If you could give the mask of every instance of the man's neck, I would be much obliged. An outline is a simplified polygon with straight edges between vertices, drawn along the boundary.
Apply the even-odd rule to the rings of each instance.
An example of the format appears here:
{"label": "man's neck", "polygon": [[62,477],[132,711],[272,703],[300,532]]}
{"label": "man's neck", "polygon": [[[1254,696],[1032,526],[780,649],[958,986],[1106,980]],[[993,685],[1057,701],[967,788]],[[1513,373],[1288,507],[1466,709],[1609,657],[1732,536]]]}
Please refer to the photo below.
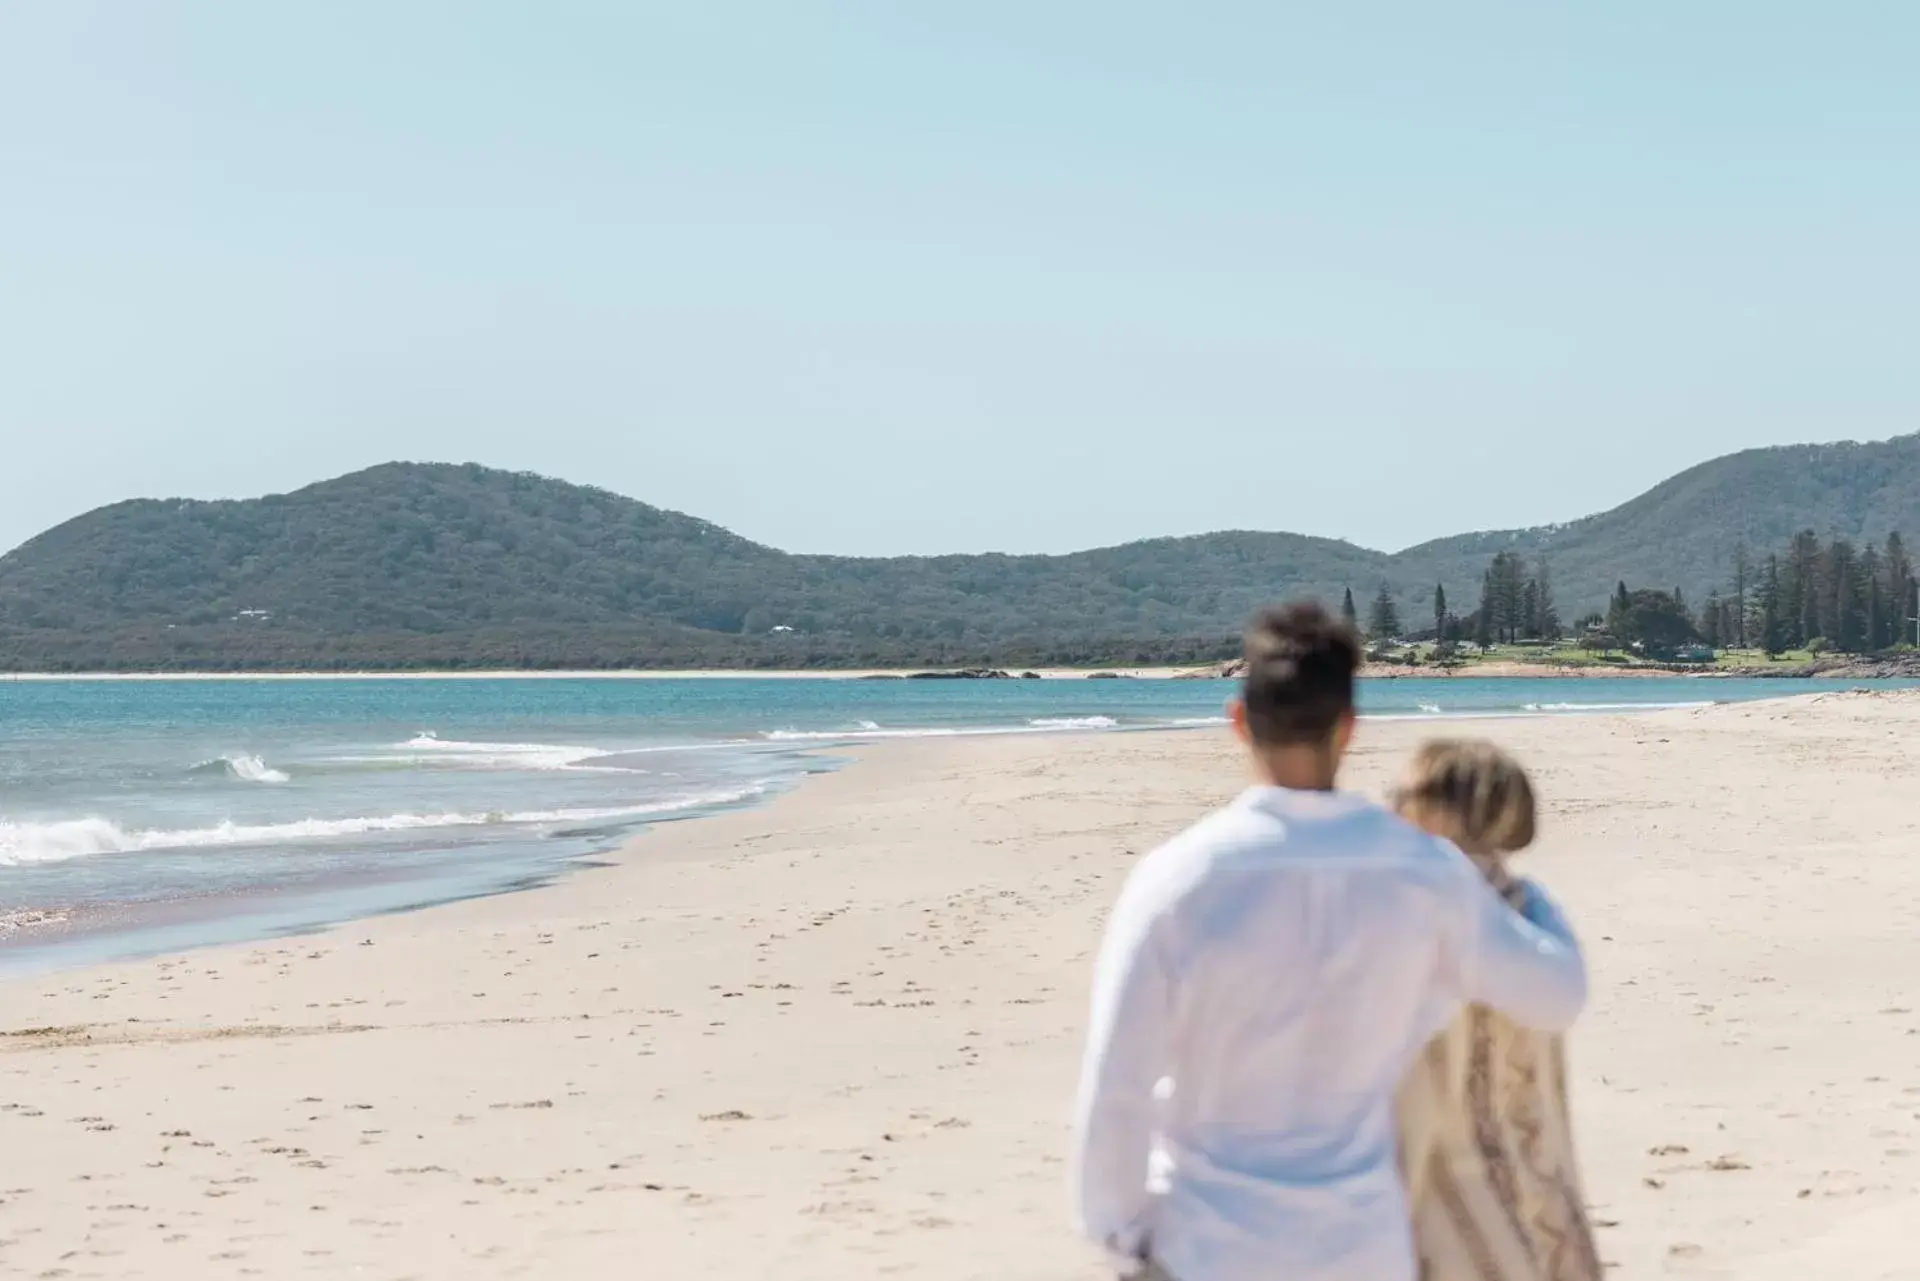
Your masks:
{"label": "man's neck", "polygon": [[1337,780],[1338,758],[1330,746],[1316,744],[1262,749],[1255,752],[1255,774],[1262,783],[1283,789],[1299,791],[1333,791]]}

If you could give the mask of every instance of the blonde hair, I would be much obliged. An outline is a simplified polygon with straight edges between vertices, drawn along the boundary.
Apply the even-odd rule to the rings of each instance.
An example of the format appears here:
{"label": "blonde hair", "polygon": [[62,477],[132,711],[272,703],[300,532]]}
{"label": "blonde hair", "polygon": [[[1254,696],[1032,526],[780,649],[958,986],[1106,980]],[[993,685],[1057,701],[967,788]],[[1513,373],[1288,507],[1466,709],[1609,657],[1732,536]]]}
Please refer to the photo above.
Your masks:
{"label": "blonde hair", "polygon": [[1448,836],[1470,855],[1495,856],[1514,853],[1532,844],[1536,834],[1536,803],[1532,785],[1524,769],[1509,754],[1485,740],[1437,739],[1419,746],[1393,799],[1395,808],[1403,817]]}

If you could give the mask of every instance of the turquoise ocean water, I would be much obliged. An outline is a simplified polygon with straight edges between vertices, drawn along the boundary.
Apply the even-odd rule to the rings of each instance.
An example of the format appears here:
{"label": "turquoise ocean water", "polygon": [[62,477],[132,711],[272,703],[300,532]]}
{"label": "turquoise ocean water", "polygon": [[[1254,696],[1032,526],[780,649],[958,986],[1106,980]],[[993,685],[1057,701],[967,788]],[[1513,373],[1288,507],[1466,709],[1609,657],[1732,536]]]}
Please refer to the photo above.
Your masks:
{"label": "turquoise ocean water", "polygon": [[[311,929],[330,922],[539,883],[648,825],[752,803],[834,764],[835,747],[903,738],[991,733],[1129,732],[1217,722],[1232,688],[1227,682],[1140,680],[967,681],[504,679],[186,681],[0,681],[0,971],[40,968]],[[1412,680],[1367,682],[1362,699],[1367,715],[1433,718],[1570,714],[1808,693],[1807,683],[1770,681]]]}

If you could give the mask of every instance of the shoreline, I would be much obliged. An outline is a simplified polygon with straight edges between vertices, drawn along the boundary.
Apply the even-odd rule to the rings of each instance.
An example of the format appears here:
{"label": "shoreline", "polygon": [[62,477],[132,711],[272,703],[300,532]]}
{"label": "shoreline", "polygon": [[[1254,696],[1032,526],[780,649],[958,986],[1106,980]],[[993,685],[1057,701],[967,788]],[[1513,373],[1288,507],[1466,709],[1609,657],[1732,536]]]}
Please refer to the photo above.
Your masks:
{"label": "shoreline", "polygon": [[[866,669],[670,669],[548,670],[325,671],[187,672],[0,673],[0,682],[40,683],[45,682],[229,681],[570,680],[876,680],[911,679],[922,673],[943,673],[931,679],[950,680],[977,679],[944,674],[952,669],[930,668]],[[1144,668],[1084,669],[1033,668],[1040,680],[1099,679],[1172,679],[1187,675],[1190,679],[1193,668]]]}
{"label": "shoreline", "polygon": [[[431,912],[464,902],[517,897],[594,873],[629,852],[644,853],[653,833],[736,813],[762,812],[811,781],[877,755],[954,742],[1035,739],[1065,744],[1141,735],[1218,734],[1229,722],[1224,715],[1154,724],[1028,728],[993,726],[826,733],[791,749],[809,763],[781,786],[645,818],[586,849],[505,864],[392,878],[366,873],[285,889],[224,890],[184,899],[25,903],[18,911],[0,913],[0,981],[28,975],[65,973],[103,964],[125,964],[187,956],[212,949],[252,946],[274,938],[320,937],[386,917]],[[1392,734],[1473,724],[1524,724],[1536,721],[1632,719],[1719,706],[1763,705],[1809,697],[1814,691],[1785,686],[1769,697],[1724,704],[1708,699],[1654,703],[1595,703],[1474,710],[1397,710],[1359,714],[1361,723]]]}
{"label": "shoreline", "polygon": [[[949,731],[847,732],[844,737],[823,736],[796,749],[810,763],[783,786],[764,789],[752,796],[646,818],[591,849],[504,869],[469,870],[465,875],[441,874],[394,880],[367,874],[285,890],[222,891],[188,899],[110,901],[96,904],[36,903],[0,915],[0,982],[24,976],[65,973],[105,964],[133,964],[230,947],[256,946],[270,939],[322,936],[382,918],[434,911],[464,902],[516,897],[599,871],[629,853],[644,854],[651,834],[684,823],[700,823],[733,813],[764,811],[817,776],[831,774],[878,754],[959,741],[1027,738],[1067,742],[1133,735],[1217,734],[1230,723],[1224,715],[1175,723],[1052,728],[960,727]],[[1361,712],[1362,725],[1401,729],[1408,726],[1645,716],[1716,705],[1706,700],[1686,703],[1618,704],[1527,710]],[[1783,689],[1782,700],[1800,696]]]}
{"label": "shoreline", "polygon": [[[929,668],[868,669],[623,669],[619,670],[355,671],[0,673],[0,683],[227,682],[486,681],[576,681],[599,680],[646,681],[720,681],[753,680],[804,681],[976,680],[1019,681],[1020,673],[1008,668],[1009,675],[987,678],[955,674],[955,669]],[[1905,679],[1897,676],[1848,676],[1842,671],[1584,666],[1492,662],[1460,668],[1405,667],[1375,663],[1360,670],[1361,680],[1565,679],[1584,680],[1685,679],[1689,680],[1768,679],[1784,681]],[[1138,667],[1130,668],[1029,668],[1039,680],[1231,680],[1210,667]]]}
{"label": "shoreline", "polygon": [[516,897],[601,870],[653,832],[734,813],[753,811],[804,785],[810,777],[838,771],[852,755],[849,749],[829,744],[807,754],[809,767],[779,783],[755,788],[750,793],[643,816],[572,851],[514,857],[455,869],[416,867],[409,875],[363,870],[286,885],[223,889],[177,898],[118,899],[87,903],[38,903],[0,911],[0,982],[33,976],[62,974],[104,965],[139,964],[232,947],[258,946],[274,939],[320,937],[386,918],[434,911],[467,902]]}
{"label": "shoreline", "polygon": [[[1102,920],[1133,860],[1238,790],[1243,764],[1224,733],[953,738],[845,750],[849,763],[756,807],[641,832],[589,876],[281,940],[0,982],[10,1014],[0,1028],[0,1144],[36,1157],[8,1171],[6,1277],[65,1267],[77,1275],[247,1275],[615,1276],[642,1252],[662,1270],[724,1281],[758,1281],[773,1259],[794,1277],[1095,1278],[1107,1275],[1073,1238],[1062,1202],[1070,1099],[1085,1014],[1085,985]],[[1799,1281],[1814,1243],[1851,1278],[1897,1277],[1914,1202],[1910,993],[1920,945],[1906,926],[1920,890],[1906,835],[1884,744],[1920,729],[1920,697],[1832,695],[1628,717],[1536,718],[1505,723],[1500,737],[1534,769],[1546,805],[1543,845],[1527,862],[1567,906],[1588,945],[1596,1000],[1572,1039],[1575,1119],[1603,1251],[1623,1274]],[[1373,726],[1358,742],[1350,785],[1376,795],[1424,730],[1404,723]]]}

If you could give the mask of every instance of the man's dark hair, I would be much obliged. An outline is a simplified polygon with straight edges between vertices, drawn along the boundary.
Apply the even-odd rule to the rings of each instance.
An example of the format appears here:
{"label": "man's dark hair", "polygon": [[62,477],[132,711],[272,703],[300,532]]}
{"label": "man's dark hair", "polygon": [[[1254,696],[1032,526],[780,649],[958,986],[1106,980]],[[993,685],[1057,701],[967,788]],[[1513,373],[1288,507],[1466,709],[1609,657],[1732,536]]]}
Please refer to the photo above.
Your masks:
{"label": "man's dark hair", "polygon": [[1256,744],[1270,746],[1318,743],[1330,738],[1338,724],[1354,707],[1354,677],[1360,662],[1360,642],[1352,627],[1327,612],[1317,601],[1271,607],[1255,617],[1245,635],[1246,670],[1243,694],[1249,731]]}

